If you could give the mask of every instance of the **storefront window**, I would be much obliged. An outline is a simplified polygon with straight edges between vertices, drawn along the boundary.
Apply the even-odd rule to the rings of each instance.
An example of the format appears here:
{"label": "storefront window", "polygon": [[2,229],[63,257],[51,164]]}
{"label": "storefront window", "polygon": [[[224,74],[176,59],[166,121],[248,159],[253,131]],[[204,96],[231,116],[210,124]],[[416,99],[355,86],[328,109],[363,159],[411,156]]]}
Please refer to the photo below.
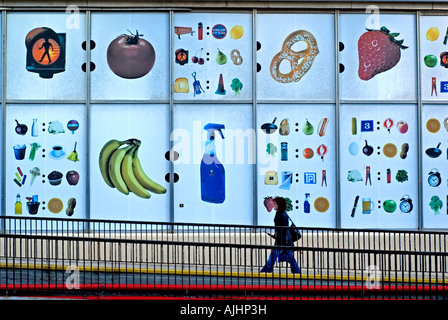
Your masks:
{"label": "storefront window", "polygon": [[[86,188],[88,184],[87,168],[91,162],[87,158],[88,141],[87,137],[88,127],[85,104],[11,104],[6,106],[6,127],[5,164],[8,174],[6,178],[5,206],[7,215],[21,214],[22,216],[86,218]],[[22,208],[20,213],[15,210],[16,197],[21,198]]]}
{"label": "storefront window", "polygon": [[359,100],[363,101],[380,100],[391,102],[399,100],[410,100],[415,101],[417,97],[417,62],[416,56],[417,52],[416,35],[416,16],[411,14],[380,14],[374,24],[369,14],[341,14],[339,21],[339,62],[340,100]]}
{"label": "storefront window", "polygon": [[257,190],[258,219],[262,225],[271,223],[275,213],[272,209],[272,200],[278,196],[285,197],[288,202],[288,215],[295,221],[300,221],[301,225],[308,226],[334,227],[337,208],[335,195],[337,182],[336,173],[335,106],[331,104],[323,104],[315,105],[311,104],[289,105],[264,104],[257,106],[258,156]]}
{"label": "storefront window", "polygon": [[448,79],[446,72],[448,65],[448,51],[446,47],[448,39],[448,16],[420,16],[420,40],[421,92],[423,102],[421,112],[421,150],[422,168],[421,172],[422,186],[422,219],[424,228],[442,228],[447,226],[448,191],[447,187],[446,152],[448,153],[446,135],[448,131],[448,115],[446,102],[448,98]]}
{"label": "storefront window", "polygon": [[6,90],[6,99],[11,100],[26,100],[30,101],[41,100],[74,101],[85,101],[87,95],[86,88],[86,73],[82,70],[86,67],[87,58],[86,51],[82,48],[86,40],[85,14],[79,14],[79,25],[75,28],[66,28],[67,15],[63,13],[8,13],[7,20],[6,44],[8,53],[6,57],[6,71],[7,75]]}
{"label": "storefront window", "polygon": [[447,182],[448,173],[446,164],[448,151],[448,141],[446,137],[448,130],[448,120],[447,105],[431,105],[425,104],[422,108],[422,117],[421,121],[422,133],[422,170],[421,174],[422,180],[422,207],[424,227],[429,228],[438,228],[447,224],[448,193]]}
{"label": "storefront window", "polygon": [[257,33],[257,99],[262,101],[267,100],[284,100],[333,101],[335,97],[334,67],[335,63],[334,38],[334,16],[330,14],[259,14],[256,21]]}
{"label": "storefront window", "polygon": [[[90,195],[90,210],[91,218],[145,221],[169,221],[169,185],[165,178],[169,171],[169,161],[165,156],[169,149],[169,105],[161,104],[95,104],[91,107],[90,120],[90,179],[89,183]],[[124,167],[123,161],[107,159],[107,155],[111,156],[111,149],[126,149],[124,148],[136,147],[129,151],[132,162],[130,168]],[[137,190],[132,188],[131,182],[142,185],[144,184],[136,178],[138,173],[146,175],[145,180],[150,183],[154,189]],[[136,166],[137,159],[142,169],[138,171],[132,165]],[[116,182],[123,178],[119,186]],[[120,187],[124,183],[126,187]],[[111,182],[114,187],[110,186]]]}
{"label": "storefront window", "polygon": [[255,159],[253,152],[256,139],[254,131],[251,127],[252,121],[252,104],[203,104],[199,105],[181,104],[176,104],[174,110],[174,129],[171,136],[173,143],[173,152],[179,156],[174,162],[175,181],[174,186],[174,205],[175,221],[236,224],[253,224],[254,167]]}
{"label": "storefront window", "polygon": [[91,73],[91,100],[148,100],[165,101],[169,100],[169,80],[170,76],[169,67],[169,15],[165,13],[93,13],[91,17],[91,41],[95,46],[91,51],[91,59],[96,68]]}
{"label": "storefront window", "polygon": [[447,50],[448,38],[447,31],[448,21],[448,17],[444,16],[422,16],[420,19],[420,43],[421,49],[420,54],[422,99],[429,101],[446,101],[448,98],[448,78],[446,74],[448,66],[448,54]]}
{"label": "storefront window", "polygon": [[252,14],[176,13],[174,17],[174,56],[172,60],[174,71],[174,99],[179,101],[192,100],[252,100],[252,94]]}
{"label": "storefront window", "polygon": [[[381,14],[373,17],[369,14],[341,14],[339,21],[339,62],[340,99],[347,102],[340,106],[339,130],[340,142],[340,219],[342,227],[371,228],[416,228],[418,224],[418,137],[417,104],[396,104],[396,102],[407,100],[417,101],[417,67],[416,16],[405,14]],[[374,103],[381,100],[381,104]]]}
{"label": "storefront window", "polygon": [[342,104],[340,111],[340,176],[341,226],[352,228],[416,228],[418,220],[418,183],[419,179],[418,164],[418,126],[416,105],[408,104]]}
{"label": "storefront window", "polygon": [[[448,120],[448,90],[447,15],[416,12],[385,12],[376,16],[360,12],[215,11],[203,12],[153,11],[94,11],[79,12],[76,25],[68,23],[69,14],[56,12],[6,12],[2,72],[5,83],[2,91],[3,123],[4,215],[145,221],[190,222],[272,225],[272,197],[282,196],[288,199],[288,213],[299,226],[317,227],[407,229],[448,227],[448,198],[446,161]],[[104,156],[109,143],[125,151],[112,169],[111,159]],[[23,205],[21,210],[15,207],[18,199]]]}

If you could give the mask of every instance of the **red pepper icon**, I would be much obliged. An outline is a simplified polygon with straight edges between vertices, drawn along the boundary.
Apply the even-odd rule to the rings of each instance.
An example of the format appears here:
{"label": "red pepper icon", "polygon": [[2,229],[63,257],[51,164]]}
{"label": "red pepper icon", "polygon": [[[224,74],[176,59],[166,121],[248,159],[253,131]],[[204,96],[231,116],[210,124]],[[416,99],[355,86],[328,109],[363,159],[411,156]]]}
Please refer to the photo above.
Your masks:
{"label": "red pepper icon", "polygon": [[327,152],[327,146],[323,144],[321,145],[317,148],[317,152],[320,157],[321,155],[322,162],[324,156]]}
{"label": "red pepper icon", "polygon": [[393,125],[394,123],[392,119],[389,118],[385,120],[383,124],[386,129],[388,129],[389,134],[390,133],[390,129]]}

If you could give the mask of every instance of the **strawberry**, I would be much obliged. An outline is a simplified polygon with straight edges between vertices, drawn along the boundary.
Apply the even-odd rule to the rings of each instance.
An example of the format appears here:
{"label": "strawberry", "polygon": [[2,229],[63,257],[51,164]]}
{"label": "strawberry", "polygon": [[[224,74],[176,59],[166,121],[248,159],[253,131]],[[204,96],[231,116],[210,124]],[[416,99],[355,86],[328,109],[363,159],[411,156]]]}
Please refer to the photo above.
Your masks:
{"label": "strawberry", "polygon": [[398,63],[401,57],[401,50],[408,48],[408,47],[402,45],[404,40],[397,40],[395,39],[400,33],[392,33],[385,27],[381,27],[381,30],[372,30],[368,29],[359,39],[358,42],[359,65],[358,74],[361,80],[368,80],[380,73],[391,69]]}
{"label": "strawberry", "polygon": [[274,206],[273,199],[272,197],[268,196],[264,198],[264,202],[263,203],[266,208],[268,212],[271,212]]}

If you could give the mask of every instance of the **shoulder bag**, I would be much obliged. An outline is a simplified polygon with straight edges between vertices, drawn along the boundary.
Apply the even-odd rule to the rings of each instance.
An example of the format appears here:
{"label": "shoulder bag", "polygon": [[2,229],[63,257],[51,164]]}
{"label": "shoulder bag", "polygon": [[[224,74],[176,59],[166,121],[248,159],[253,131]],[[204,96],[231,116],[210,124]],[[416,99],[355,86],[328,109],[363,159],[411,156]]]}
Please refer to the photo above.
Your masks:
{"label": "shoulder bag", "polygon": [[299,230],[295,225],[291,218],[289,218],[289,219],[291,223],[289,231],[290,230],[291,237],[293,242],[295,242],[301,239],[301,234]]}

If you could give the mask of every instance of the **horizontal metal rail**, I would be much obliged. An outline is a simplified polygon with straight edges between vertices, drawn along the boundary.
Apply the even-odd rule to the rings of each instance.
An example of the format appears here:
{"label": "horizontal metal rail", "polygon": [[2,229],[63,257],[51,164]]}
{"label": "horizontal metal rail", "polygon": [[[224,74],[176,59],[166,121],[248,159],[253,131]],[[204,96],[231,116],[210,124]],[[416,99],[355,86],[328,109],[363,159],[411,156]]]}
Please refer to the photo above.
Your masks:
{"label": "horizontal metal rail", "polygon": [[[445,299],[448,295],[448,258],[445,233],[363,230],[340,230],[309,228],[301,228],[302,238],[292,247],[282,247],[274,245],[273,239],[265,233],[273,232],[273,226],[253,226],[123,222],[45,219],[21,219],[1,218],[3,228],[0,237],[0,293],[7,295],[63,295],[67,297],[99,295],[106,299],[136,295],[147,298],[168,297],[227,299],[393,299]],[[272,273],[260,272],[272,250],[291,250],[301,269],[301,274],[291,273],[288,262],[277,262]]]}
{"label": "horizontal metal rail", "polygon": [[[113,220],[91,220],[77,219],[17,217],[0,217],[0,234],[67,235],[88,238],[106,238],[123,239],[136,238],[150,240],[156,239],[177,240],[188,239],[194,237],[197,242],[239,243],[250,244],[269,244],[271,239],[265,235],[274,230],[273,226],[262,226],[227,224],[209,224],[131,221]],[[447,251],[448,241],[448,233],[443,232],[421,231],[362,229],[340,229],[299,227],[304,236],[301,241],[302,245],[307,245],[315,247],[342,248],[356,247],[368,249],[394,250],[443,252]]]}

